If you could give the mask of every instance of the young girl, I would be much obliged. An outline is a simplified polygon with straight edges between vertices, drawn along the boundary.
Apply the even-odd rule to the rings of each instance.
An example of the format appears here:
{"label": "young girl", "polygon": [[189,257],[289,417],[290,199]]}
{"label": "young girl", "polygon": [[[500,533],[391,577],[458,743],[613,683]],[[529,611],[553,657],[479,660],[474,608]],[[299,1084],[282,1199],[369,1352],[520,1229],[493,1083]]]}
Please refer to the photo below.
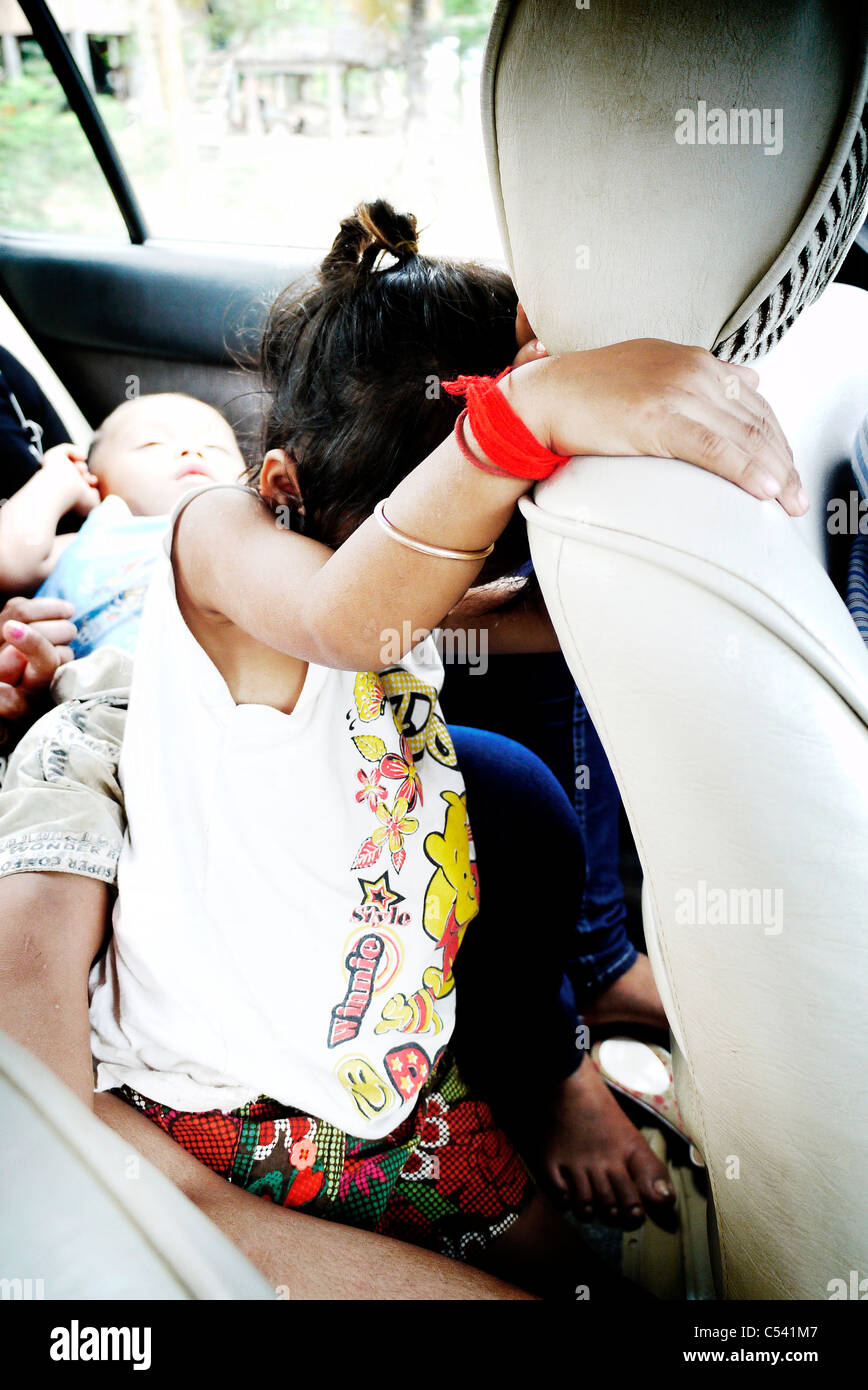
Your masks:
{"label": "young girl", "polygon": [[[204,481],[230,481],[242,472],[241,457],[229,426],[212,408],[182,395],[145,395],[120,404],[97,431],[87,456],[68,443],[47,453],[42,468],[0,512],[0,571],[26,590],[51,569],[38,594],[72,601],[76,626],[70,650],[77,657],[107,645],[133,653],[137,642],[144,595],[170,511],[181,494]],[[547,1089],[538,1073],[527,1079],[517,1058],[508,1085],[487,1062],[490,1027],[484,1000],[506,989],[497,979],[498,961],[509,955],[507,938],[515,916],[515,896],[498,911],[496,879],[488,894],[482,933],[490,917],[501,917],[498,936],[486,951],[477,934],[460,960],[465,999],[478,1002],[462,1012],[461,1061],[508,1131],[516,1121],[524,1153],[577,1210],[590,1218],[595,1207],[631,1226],[672,1198],[666,1172],[606,1090],[593,1065],[583,1062],[575,1007],[557,1008],[557,981],[546,972],[535,997],[534,978],[525,966],[523,1000],[524,1016],[537,1018],[533,1029],[552,1082]],[[486,819],[503,811],[509,792],[501,769],[508,760],[513,781],[525,787],[518,817],[527,819],[533,786],[538,805],[532,821],[543,854],[552,847],[553,823],[569,823],[565,808],[533,759],[507,743],[455,728],[455,724],[491,723],[463,717],[452,690],[447,705],[462,772],[470,783],[472,808]],[[89,803],[79,817],[64,816],[65,859],[46,852],[57,845],[57,831],[41,826],[8,837],[6,811],[0,809],[0,871],[50,865],[54,872],[71,862],[107,876],[113,870],[105,836],[99,837],[100,816]],[[597,929],[592,960],[598,972],[622,966],[615,987],[623,992],[641,965],[619,921]],[[517,612],[514,605],[486,617],[485,638],[497,646],[508,625],[513,643],[535,619],[534,645],[546,637],[541,614]],[[551,947],[560,942],[553,899],[561,896],[564,920],[575,915],[574,901],[581,879],[577,846],[561,893],[552,871],[547,878]],[[50,758],[70,776],[81,751],[62,747],[66,740],[81,738],[81,713],[65,713]],[[72,503],[88,513],[77,535],[56,538],[57,519]],[[125,673],[109,679],[115,690],[110,716],[121,733],[124,703],[117,692],[129,683]],[[115,734],[104,723],[90,732],[104,745]],[[490,858],[510,858],[502,835]],[[534,338],[519,312],[518,337]],[[461,620],[457,608],[446,619],[451,629]],[[647,991],[665,1025],[652,983]],[[515,1114],[514,1092],[523,1094],[520,1116]],[[480,608],[484,588],[465,607]],[[564,933],[560,954],[566,959],[570,949]],[[583,831],[585,859],[593,839]],[[526,737],[537,731],[525,721]],[[486,718],[495,718],[489,698]],[[89,833],[89,849],[80,840]]]}
{"label": "young girl", "polygon": [[[310,295],[279,299],[267,329],[262,358],[273,401],[256,493],[215,487],[179,507],[146,605],[121,766],[131,830],[121,858],[114,944],[95,980],[92,1020],[99,1089],[115,1088],[177,1140],[238,1183],[309,1209],[479,1259],[489,1247],[531,1248],[540,1228],[540,1202],[485,1108],[469,1098],[447,1047],[455,1015],[454,957],[480,898],[460,767],[436,701],[442,672],[430,637],[384,669],[397,634],[433,629],[476,579],[495,539],[504,542],[502,572],[514,567],[509,521],[530,479],[511,477],[517,457],[551,463],[579,452],[677,455],[707,466],[797,513],[804,509],[791,459],[748,369],[734,369],[743,389],[737,403],[723,389],[734,374],[702,351],[646,341],[524,365],[494,386],[469,386],[472,407],[455,439],[447,437],[458,407],[439,382],[460,370],[493,373],[510,357],[516,298],[505,276],[423,260],[415,250],[415,224],[376,204],[346,221]],[[515,961],[513,994],[493,1014],[492,1048],[511,1066],[524,962]],[[519,879],[539,878],[544,913],[545,862],[514,864]],[[360,388],[361,371],[379,393],[375,409]],[[377,268],[384,250],[396,264]]]}

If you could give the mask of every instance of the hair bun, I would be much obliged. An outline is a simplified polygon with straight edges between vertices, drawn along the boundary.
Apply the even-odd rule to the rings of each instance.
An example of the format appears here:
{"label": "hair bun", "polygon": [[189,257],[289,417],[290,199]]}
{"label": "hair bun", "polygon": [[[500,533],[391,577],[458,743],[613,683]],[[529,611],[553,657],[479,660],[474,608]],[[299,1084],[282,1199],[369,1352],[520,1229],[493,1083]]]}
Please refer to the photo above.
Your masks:
{"label": "hair bun", "polygon": [[417,230],[416,218],[410,214],[399,214],[386,200],[377,200],[371,203],[360,203],[351,217],[342,220],[340,230],[320,268],[323,279],[331,281],[347,278],[354,279],[371,271],[383,253],[388,253],[401,262],[418,255]]}

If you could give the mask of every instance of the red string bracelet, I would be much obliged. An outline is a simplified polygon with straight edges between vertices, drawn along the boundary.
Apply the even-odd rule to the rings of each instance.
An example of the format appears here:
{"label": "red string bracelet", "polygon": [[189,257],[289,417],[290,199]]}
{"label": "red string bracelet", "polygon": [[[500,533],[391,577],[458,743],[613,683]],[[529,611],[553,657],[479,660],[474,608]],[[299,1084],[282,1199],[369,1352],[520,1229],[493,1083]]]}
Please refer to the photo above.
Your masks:
{"label": "red string bracelet", "polygon": [[508,477],[513,476],[503,469],[495,467],[481,460],[471,449],[468,445],[464,433],[464,424],[469,413],[466,406],[456,419],[454,431],[455,438],[462,455],[477,468],[483,471],[499,477]]}
{"label": "red string bracelet", "polygon": [[[569,460],[569,456],[558,455],[541,445],[510,405],[498,387],[499,382],[513,369],[509,366],[496,377],[474,376],[460,376],[453,381],[441,383],[444,390],[451,395],[464,395],[468,401],[467,413],[473,434],[483,452],[503,472],[512,476],[536,480],[545,479]],[[478,467],[486,467],[473,458]]]}

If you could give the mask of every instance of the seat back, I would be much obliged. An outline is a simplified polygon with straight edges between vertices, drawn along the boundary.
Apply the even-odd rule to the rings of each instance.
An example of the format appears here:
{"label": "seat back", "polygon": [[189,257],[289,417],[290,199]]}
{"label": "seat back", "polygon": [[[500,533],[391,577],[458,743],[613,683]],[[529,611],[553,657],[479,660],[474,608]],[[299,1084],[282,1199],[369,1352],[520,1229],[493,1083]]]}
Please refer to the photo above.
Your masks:
{"label": "seat back", "polygon": [[0,1033],[0,1197],[4,1298],[62,1300],[221,1300],[274,1300],[276,1292],[216,1227],[164,1177],[136,1154],[120,1137],[101,1123],[44,1065],[5,1035]]}
{"label": "seat back", "polygon": [[[684,463],[654,459],[578,459],[523,501],[534,561],[564,651],[612,763],[642,860],[647,947],[673,1031],[678,1098],[709,1168],[720,1291],[725,1298],[825,1298],[855,1270],[868,1275],[868,1216],[861,1171],[868,1130],[862,1091],[868,1051],[864,1015],[868,903],[868,654],[827,574],[826,507],[867,401],[868,295],[838,285],[818,300],[859,226],[866,196],[864,18],[848,6],[811,0],[767,6],[627,1],[584,10],[536,0],[499,5],[489,46],[484,101],[493,184],[515,283],[536,332],[555,352],[648,334],[703,344],[728,361],[758,359],[762,388],[781,417],[815,506],[801,522]],[[721,109],[784,114],[781,146],[709,141],[709,113]],[[696,143],[675,139],[676,126],[689,133],[691,109]]]}

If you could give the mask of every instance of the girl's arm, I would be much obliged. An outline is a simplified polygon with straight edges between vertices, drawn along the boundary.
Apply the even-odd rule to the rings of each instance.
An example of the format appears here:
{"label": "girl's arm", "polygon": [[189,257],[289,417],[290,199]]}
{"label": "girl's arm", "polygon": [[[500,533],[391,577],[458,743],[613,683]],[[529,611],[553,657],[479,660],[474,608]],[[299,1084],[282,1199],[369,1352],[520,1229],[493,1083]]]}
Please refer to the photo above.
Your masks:
{"label": "girl's arm", "polygon": [[[399,641],[402,653],[438,624],[472,584],[482,562],[433,558],[400,546],[371,516],[334,552],[310,539],[280,530],[266,506],[247,495],[219,490],[202,492],[182,513],[176,533],[175,564],[181,602],[211,620],[226,619],[261,644],[317,664],[347,669],[381,669]],[[536,437],[558,453],[678,457],[730,479],[759,498],[777,497],[788,512],[799,516],[808,506],[790,453],[771,408],[754,390],[758,378],[751,369],[719,363],[706,351],[653,339],[535,361],[515,369],[499,386]],[[488,475],[467,462],[451,435],[395,488],[386,502],[386,516],[401,530],[417,539],[455,549],[483,549],[503,532],[519,497],[533,485],[525,480]],[[476,453],[482,453],[468,428],[466,441]]]}
{"label": "girl's arm", "polygon": [[95,478],[86,471],[84,451],[71,444],[62,444],[47,451],[41,468],[26,484],[0,507],[0,593],[21,593],[33,589],[50,574],[62,549],[73,539],[72,535],[58,537],[56,533],[59,520],[72,508],[86,515],[99,501]]}
{"label": "girl's arm", "polygon": [[[215,620],[221,616],[263,645],[316,664],[350,670],[379,670],[393,658],[397,641],[403,654],[438,623],[467,590],[481,568],[481,560],[442,560],[411,551],[385,534],[374,517],[370,517],[335,551],[307,537],[280,529],[266,504],[240,492],[209,488],[184,508],[177,526],[173,559],[182,611],[188,606]],[[388,518],[403,531],[419,539],[456,549],[482,550],[506,527],[517,499],[531,484],[521,480],[493,478],[467,463],[451,436],[394,490],[385,507]],[[465,431],[468,443],[475,448],[470,430]]]}

